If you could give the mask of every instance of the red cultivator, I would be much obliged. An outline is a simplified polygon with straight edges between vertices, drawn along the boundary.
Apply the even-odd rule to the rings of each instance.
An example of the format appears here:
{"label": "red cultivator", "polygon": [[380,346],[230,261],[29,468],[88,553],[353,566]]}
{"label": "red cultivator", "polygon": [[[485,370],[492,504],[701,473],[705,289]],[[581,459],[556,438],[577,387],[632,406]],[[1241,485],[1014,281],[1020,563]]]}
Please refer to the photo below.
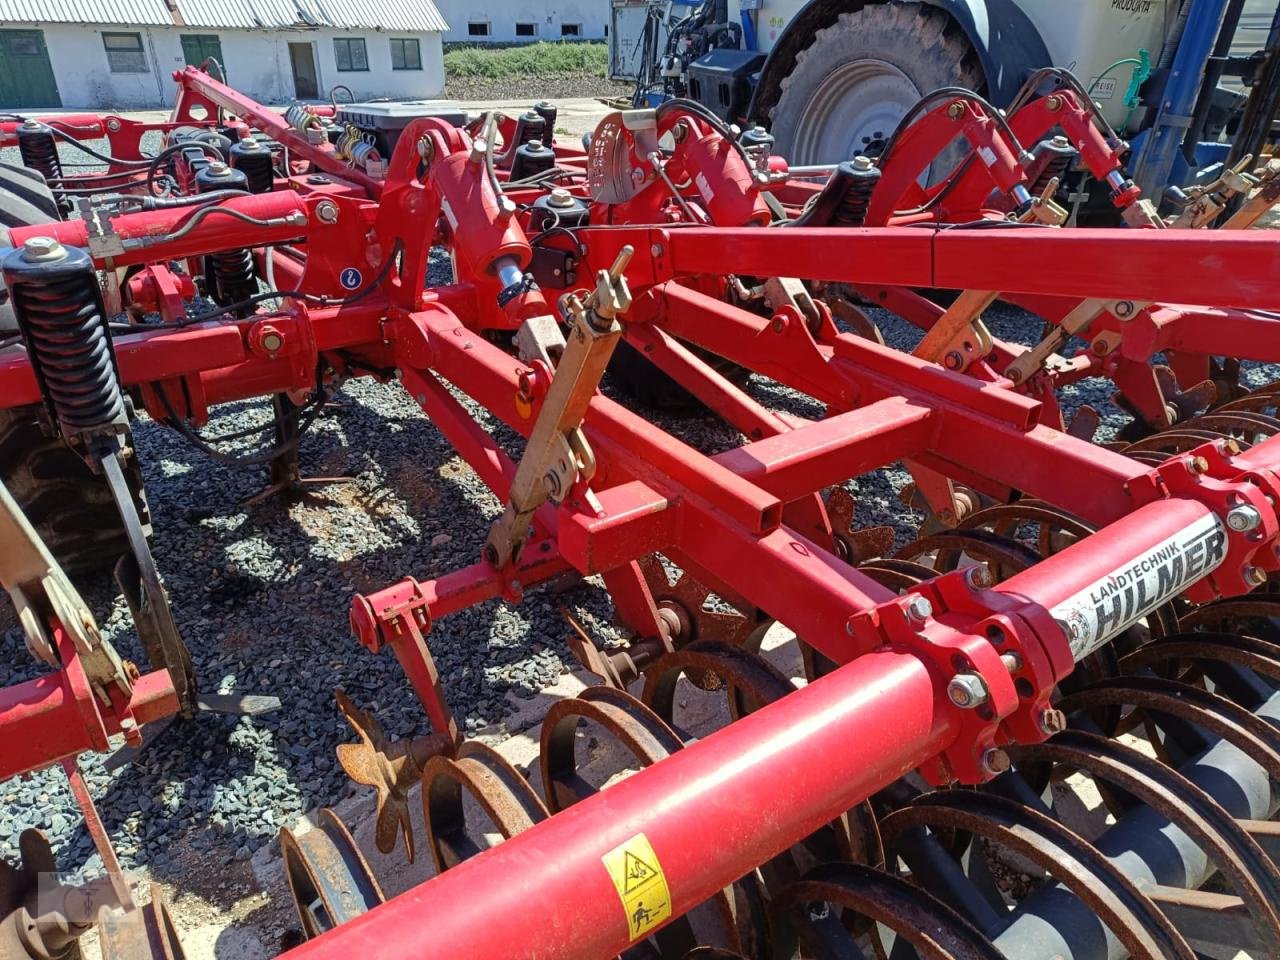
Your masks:
{"label": "red cultivator", "polygon": [[[296,438],[347,376],[395,377],[505,506],[474,565],[426,582],[411,578],[353,600],[351,626],[370,651],[391,647],[426,709],[434,736],[388,745],[372,717],[341,701],[366,742],[340,755],[351,775],[380,789],[379,845],[392,850],[417,780],[439,877],[386,904],[336,817],[282,844],[311,957],[859,957],[1187,957],[1229,949],[1280,956],[1280,835],[1271,821],[1280,800],[1280,649],[1269,582],[1280,565],[1280,395],[1239,386],[1236,362],[1279,359],[1280,240],[1250,227],[1276,199],[1277,169],[1229,173],[1167,225],[1123,176],[1120,145],[1065,75],[1038,76],[1007,121],[973,94],[944,90],[915,110],[878,160],[840,165],[821,187],[806,187],[758,136],[741,140],[691,103],[607,117],[584,153],[534,142],[546,116],[499,124],[417,117],[388,144],[296,108],[288,121],[188,68],[174,119],[191,131],[196,111],[231,145],[184,132],[185,148],[107,177],[101,203],[80,202],[80,219],[11,228],[3,268],[24,349],[0,354],[1,402],[32,409],[103,478],[124,520],[130,551],[121,578],[155,671],[140,678],[102,643],[77,642],[46,557],[36,568],[48,597],[23,624],[57,672],[5,696],[6,774],[54,763],[202,699],[141,534],[125,398],[193,437],[214,403],[275,394],[278,441],[267,457],[274,485],[297,483]],[[460,741],[428,645],[435,620],[493,597],[515,603],[542,582],[569,573],[601,576],[632,643],[602,650],[580,632],[573,650],[606,684],[554,706],[542,729],[541,796],[493,750]],[[743,435],[734,449],[703,453],[598,390],[611,362],[620,387],[665,374]],[[855,505],[845,483],[904,460],[931,515],[928,535],[892,553],[892,538],[851,526]],[[1055,389],[1097,374],[1111,377],[1136,422],[1126,451],[1065,432]],[[1066,228],[1056,182],[1076,156],[1113,191],[1131,229]],[[602,791],[578,774],[573,736],[582,721],[615,738],[644,769]],[[1086,840],[1047,799],[1046,785],[1072,769],[1096,783],[1115,823]],[[734,723],[693,743],[675,725],[678,680],[727,695]],[[997,297],[1030,308],[1053,325],[1041,343],[1022,346],[994,339],[980,315]],[[914,356],[885,347],[853,299],[885,304],[927,331]],[[776,620],[799,638],[808,680],[798,689],[759,653],[761,635]],[[818,402],[821,418],[766,406],[745,385],[749,373]],[[974,148],[969,159],[926,191],[918,175],[959,134]],[[992,876],[993,848],[1014,850],[1029,878],[1018,890]],[[474,797],[506,842],[481,853],[464,795]],[[525,439],[510,450],[466,410],[463,394]],[[452,253],[455,283],[424,286],[431,247]],[[1159,760],[1118,737],[1143,731]],[[1056,352],[1072,335],[1089,345],[1071,360]],[[30,595],[29,578],[5,576],[14,596]],[[1230,893],[1197,892],[1219,871]],[[217,307],[191,307],[195,280]],[[944,308],[930,290],[963,291]],[[88,181],[55,183],[71,199]]]}

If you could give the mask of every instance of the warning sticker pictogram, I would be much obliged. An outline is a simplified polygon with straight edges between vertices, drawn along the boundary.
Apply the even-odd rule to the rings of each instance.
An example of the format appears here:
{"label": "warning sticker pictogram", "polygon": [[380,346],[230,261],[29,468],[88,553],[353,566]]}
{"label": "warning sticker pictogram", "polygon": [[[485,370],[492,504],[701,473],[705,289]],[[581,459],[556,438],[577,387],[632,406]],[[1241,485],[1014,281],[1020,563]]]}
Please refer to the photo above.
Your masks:
{"label": "warning sticker pictogram", "polygon": [[640,939],[672,915],[671,901],[664,873],[655,852],[644,834],[638,834],[602,856],[602,861],[616,889],[626,916],[631,940]]}

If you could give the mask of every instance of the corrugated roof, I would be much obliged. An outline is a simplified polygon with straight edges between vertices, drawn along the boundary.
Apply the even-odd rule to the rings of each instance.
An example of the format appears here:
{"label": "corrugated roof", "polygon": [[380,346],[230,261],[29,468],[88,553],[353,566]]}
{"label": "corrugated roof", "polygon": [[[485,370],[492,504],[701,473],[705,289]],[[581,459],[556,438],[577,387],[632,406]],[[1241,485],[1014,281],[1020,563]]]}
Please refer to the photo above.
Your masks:
{"label": "corrugated roof", "polygon": [[173,16],[163,0],[0,0],[0,22],[37,23],[41,22],[103,24],[173,25]]}
{"label": "corrugated roof", "polygon": [[152,25],[234,29],[325,28],[376,29],[411,32],[447,31],[448,25],[432,0],[261,0],[164,0],[0,0],[0,22],[57,22],[124,25]]}

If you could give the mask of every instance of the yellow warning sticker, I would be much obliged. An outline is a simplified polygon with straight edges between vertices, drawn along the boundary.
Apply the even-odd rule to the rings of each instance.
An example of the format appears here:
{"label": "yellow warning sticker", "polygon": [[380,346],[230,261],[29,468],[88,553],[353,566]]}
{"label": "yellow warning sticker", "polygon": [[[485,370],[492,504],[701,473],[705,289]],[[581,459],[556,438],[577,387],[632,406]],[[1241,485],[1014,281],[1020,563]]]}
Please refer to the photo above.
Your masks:
{"label": "yellow warning sticker", "polygon": [[604,855],[602,861],[616,889],[626,915],[632,942],[642,938],[668,918],[672,912],[671,899],[663,870],[653,849],[645,835],[641,832]]}

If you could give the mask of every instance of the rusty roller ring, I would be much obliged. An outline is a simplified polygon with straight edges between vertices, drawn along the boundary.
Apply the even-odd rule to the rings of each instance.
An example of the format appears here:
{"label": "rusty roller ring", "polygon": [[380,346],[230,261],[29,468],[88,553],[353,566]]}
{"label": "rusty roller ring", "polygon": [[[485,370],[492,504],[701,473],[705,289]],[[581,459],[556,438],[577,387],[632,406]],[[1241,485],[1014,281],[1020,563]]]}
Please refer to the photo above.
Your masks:
{"label": "rusty roller ring", "polygon": [[1123,449],[1124,454],[1130,456],[1141,453],[1170,456],[1185,452],[1199,446],[1221,440],[1222,436],[1215,431],[1190,428],[1176,428],[1150,436],[1130,444]]}
{"label": "rusty roller ring", "polygon": [[1096,528],[1077,517],[1042,501],[1024,499],[1008,504],[999,504],[979,511],[963,519],[958,525],[958,529],[988,529],[995,534],[1013,538],[1020,527],[1029,522],[1039,526],[1036,549],[1041,556],[1051,556],[1070,544],[1054,543],[1054,533],[1065,534],[1075,542],[1096,532]]}
{"label": "rusty roller ring", "polygon": [[955,569],[962,554],[989,564],[998,580],[1041,562],[1043,558],[1039,553],[1019,541],[982,529],[956,529],[932,535],[906,545],[895,554],[896,559],[911,560],[937,550],[937,559],[934,571],[935,576]]}
{"label": "rusty roller ring", "polygon": [[1219,409],[1201,415],[1193,420],[1192,424],[1198,429],[1205,429],[1226,435],[1233,435],[1237,432],[1252,436],[1265,438],[1280,433],[1280,419],[1258,411],[1232,410],[1223,410]]}
{"label": "rusty roller ring", "polygon": [[927,793],[882,820],[881,829],[891,849],[894,838],[910,828],[958,829],[1007,847],[1031,861],[1081,899],[1117,937],[1135,960],[1195,960],[1195,954],[1165,915],[1096,848],[1052,818],[1013,801],[989,794],[958,790]]}
{"label": "rusty roller ring", "polygon": [[885,587],[898,593],[907,591],[937,576],[937,571],[930,567],[912,561],[889,558],[878,558],[858,565],[857,569]]}
{"label": "rusty roller ring", "polygon": [[927,892],[902,879],[862,865],[833,863],[819,866],[788,887],[774,902],[775,918],[789,922],[791,939],[799,938],[806,956],[819,960],[842,960],[849,956],[849,936],[835,918],[824,924],[815,923],[808,909],[812,903],[828,903],[880,923],[911,944],[923,960],[1006,960],[991,941],[959,913]]}
{"label": "rusty roller ring", "polygon": [[1099,681],[1066,696],[1058,704],[1058,709],[1068,713],[1096,707],[1133,706],[1150,713],[1164,713],[1205,728],[1235,746],[1264,768],[1272,779],[1280,782],[1280,731],[1246,709],[1220,696],[1187,684],[1150,677],[1125,677]]}
{"label": "rusty roller ring", "polygon": [[1280,645],[1237,634],[1207,633],[1177,634],[1158,639],[1125,656],[1121,661],[1121,668],[1129,673],[1135,669],[1172,661],[1221,662],[1249,669],[1261,677],[1280,682]]}
{"label": "rusty roller ring", "polygon": [[[548,809],[556,813],[596,792],[596,788],[577,774],[575,738],[580,720],[593,721],[632,754],[643,769],[683,748],[684,742],[658,715],[629,693],[605,686],[589,687],[577,697],[555,702],[543,721],[540,746],[541,773]],[[746,943],[758,944],[766,941],[764,894],[752,875],[712,896],[706,903],[719,924],[726,942],[736,950]],[[659,941],[679,939],[682,930],[656,934]]]}
{"label": "rusty roller ring", "polygon": [[760,656],[732,645],[718,642],[697,642],[675,652],[664,655],[644,670],[646,679],[641,698],[659,717],[673,726],[676,687],[680,676],[687,672],[715,672],[727,681],[731,716],[736,719],[795,690],[788,678]]}
{"label": "rusty roller ring", "polygon": [[1177,826],[1193,839],[1231,882],[1235,890],[1247,906],[1262,943],[1268,944],[1272,956],[1280,956],[1280,915],[1276,913],[1280,898],[1280,872],[1262,849],[1217,801],[1179,772],[1134,749],[1116,741],[1085,732],[1068,730],[1039,745],[1010,746],[1007,751],[1013,761],[1049,762],[1088,773],[1091,777],[1114,785],[1142,801]]}
{"label": "rusty roller ring", "polygon": [[505,840],[549,817],[549,813],[537,794],[520,773],[493,749],[477,741],[468,741],[459,748],[457,760],[439,755],[429,758],[423,772],[422,804],[429,841],[438,872],[445,870],[480,852],[481,848],[466,834],[466,817],[462,793],[464,789],[476,799]]}
{"label": "rusty roller ring", "polygon": [[[556,701],[546,714],[541,728],[540,761],[546,805],[553,814],[595,793],[597,789],[578,774],[575,740],[580,721],[591,721],[605,730],[613,740],[625,747],[642,767],[646,767],[682,748],[683,742],[660,717],[642,703],[624,692],[615,690],[609,699],[577,697]],[[622,698],[630,701],[624,708]]]}
{"label": "rusty roller ring", "polygon": [[372,871],[347,827],[331,809],[321,809],[315,827],[300,835],[287,828],[280,829],[280,841],[285,873],[305,937],[309,940],[366,912],[384,901],[384,895]]}
{"label": "rusty roller ring", "polygon": [[1280,595],[1254,593],[1248,596],[1215,601],[1197,608],[1183,615],[1180,620],[1182,630],[1192,630],[1196,628],[1210,628],[1222,632],[1243,634],[1274,642],[1280,642],[1280,624],[1275,623],[1280,617]]}

